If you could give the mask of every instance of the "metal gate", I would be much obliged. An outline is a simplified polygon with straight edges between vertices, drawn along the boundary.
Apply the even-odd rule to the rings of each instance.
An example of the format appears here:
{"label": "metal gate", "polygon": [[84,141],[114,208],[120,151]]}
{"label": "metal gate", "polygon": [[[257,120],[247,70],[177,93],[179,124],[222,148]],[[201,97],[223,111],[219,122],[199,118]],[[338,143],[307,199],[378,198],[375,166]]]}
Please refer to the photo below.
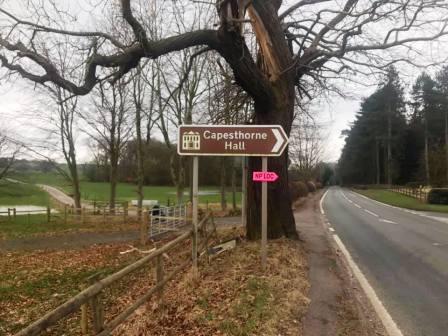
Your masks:
{"label": "metal gate", "polygon": [[156,206],[149,210],[149,236],[152,237],[166,232],[175,231],[189,223],[188,212],[188,208],[185,204],[183,205],[179,205],[167,207],[158,207]]}

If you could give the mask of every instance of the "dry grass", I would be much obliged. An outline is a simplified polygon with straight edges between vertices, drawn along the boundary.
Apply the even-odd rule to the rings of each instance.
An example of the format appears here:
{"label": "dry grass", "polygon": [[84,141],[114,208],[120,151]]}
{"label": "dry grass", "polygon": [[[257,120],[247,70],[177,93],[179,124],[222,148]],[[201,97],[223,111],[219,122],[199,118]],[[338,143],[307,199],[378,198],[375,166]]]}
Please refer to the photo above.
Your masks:
{"label": "dry grass", "polygon": [[242,241],[234,250],[225,252],[210,263],[201,266],[199,279],[195,279],[188,273],[183,275],[180,279],[169,284],[165,291],[163,309],[152,303],[143,308],[130,320],[116,331],[116,335],[289,335],[301,335],[301,320],[307,308],[308,302],[307,294],[309,285],[306,277],[307,269],[304,253],[297,242],[281,239],[269,243],[268,271],[264,272],[260,269],[259,243]]}

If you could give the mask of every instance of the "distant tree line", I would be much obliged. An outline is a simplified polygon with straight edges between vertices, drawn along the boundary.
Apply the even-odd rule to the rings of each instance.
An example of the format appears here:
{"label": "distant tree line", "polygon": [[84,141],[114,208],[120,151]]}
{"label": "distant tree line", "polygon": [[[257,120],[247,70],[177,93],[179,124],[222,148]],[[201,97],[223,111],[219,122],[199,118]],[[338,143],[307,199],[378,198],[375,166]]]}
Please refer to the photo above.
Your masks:
{"label": "distant tree line", "polygon": [[444,66],[433,76],[425,72],[420,74],[413,85],[410,92],[406,92],[396,69],[391,67],[373,94],[363,100],[361,107],[350,129],[343,132],[346,137],[346,142],[338,164],[338,174],[342,184],[408,184],[440,186],[448,184],[448,66]]}
{"label": "distant tree line", "polygon": [[[144,160],[143,164],[144,168],[143,179],[144,185],[173,186],[172,177],[169,167],[171,158],[176,148],[169,148],[161,141],[151,139],[143,145]],[[126,144],[118,164],[118,182],[136,183],[138,176],[137,145],[135,140],[130,140]],[[98,154],[93,162],[83,164],[81,169],[83,177],[87,180],[93,182],[110,182],[109,165],[109,158],[103,154]],[[220,158],[214,157],[202,157],[200,167],[201,173],[199,177],[201,185],[206,185],[219,186],[221,182],[220,169],[221,171],[221,162]],[[241,177],[241,162],[234,162],[233,165],[237,164],[237,184],[240,185]],[[190,168],[188,164],[186,167],[186,177],[190,176]],[[230,185],[230,174],[226,178],[226,185]],[[189,180],[187,177],[187,185],[189,185]],[[229,167],[232,163],[233,162],[229,162]]]}

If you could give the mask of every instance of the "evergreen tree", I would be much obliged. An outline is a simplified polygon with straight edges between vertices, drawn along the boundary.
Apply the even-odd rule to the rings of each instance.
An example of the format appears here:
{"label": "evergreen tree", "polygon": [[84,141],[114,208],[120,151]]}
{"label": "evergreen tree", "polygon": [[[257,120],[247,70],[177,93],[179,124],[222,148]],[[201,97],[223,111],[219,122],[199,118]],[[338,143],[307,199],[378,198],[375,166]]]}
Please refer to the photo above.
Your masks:
{"label": "evergreen tree", "polygon": [[364,100],[352,126],[346,133],[346,143],[339,162],[340,177],[343,183],[355,184],[390,183],[400,179],[400,172],[406,124],[405,114],[404,93],[397,70],[391,67],[375,92]]}

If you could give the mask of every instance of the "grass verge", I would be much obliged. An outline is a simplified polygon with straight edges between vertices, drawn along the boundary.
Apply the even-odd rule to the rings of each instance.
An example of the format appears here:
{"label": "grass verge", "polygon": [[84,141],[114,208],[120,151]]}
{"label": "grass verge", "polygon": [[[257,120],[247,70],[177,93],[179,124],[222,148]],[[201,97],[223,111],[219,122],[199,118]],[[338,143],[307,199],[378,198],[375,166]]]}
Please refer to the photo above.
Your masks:
{"label": "grass verge", "polygon": [[416,199],[412,197],[388,190],[374,189],[369,189],[367,190],[354,190],[358,193],[380,202],[399,207],[413,210],[424,211],[432,211],[437,212],[448,213],[448,205],[436,205],[423,203]]}

